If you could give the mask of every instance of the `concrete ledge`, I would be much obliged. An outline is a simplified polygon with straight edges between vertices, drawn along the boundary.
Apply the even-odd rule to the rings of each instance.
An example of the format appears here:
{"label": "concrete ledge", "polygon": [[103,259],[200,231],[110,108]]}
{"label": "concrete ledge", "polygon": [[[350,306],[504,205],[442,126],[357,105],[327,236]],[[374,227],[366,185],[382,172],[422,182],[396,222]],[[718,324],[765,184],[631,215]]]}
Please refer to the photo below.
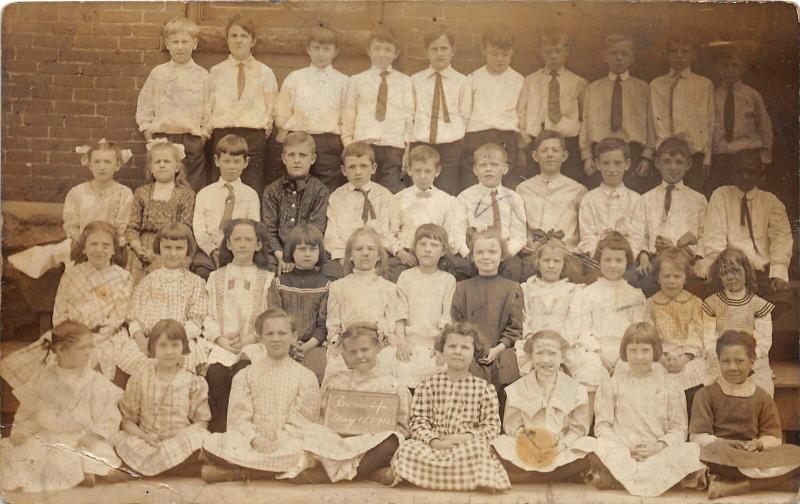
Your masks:
{"label": "concrete ledge", "polygon": [[35,245],[62,240],[66,237],[63,228],[63,203],[55,203],[19,201],[3,201],[0,205],[0,211],[2,211],[3,223],[2,235],[4,249],[14,251],[26,248]]}

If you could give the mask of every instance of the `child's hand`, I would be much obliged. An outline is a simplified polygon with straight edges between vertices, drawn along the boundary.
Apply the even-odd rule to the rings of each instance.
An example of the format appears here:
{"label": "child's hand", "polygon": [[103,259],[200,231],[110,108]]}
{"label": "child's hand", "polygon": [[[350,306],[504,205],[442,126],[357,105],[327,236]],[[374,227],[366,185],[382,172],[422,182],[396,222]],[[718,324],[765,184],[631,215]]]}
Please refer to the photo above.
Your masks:
{"label": "child's hand", "polygon": [[790,289],[789,283],[782,279],[778,278],[770,278],[770,286],[771,290],[775,292],[786,291]]}
{"label": "child's hand", "polygon": [[241,342],[239,338],[235,338],[223,336],[218,337],[214,342],[224,349],[237,355],[241,350]]}
{"label": "child's hand", "polygon": [[596,172],[596,168],[594,160],[590,157],[584,161],[584,172],[587,176],[591,176]]}
{"label": "child's hand", "polygon": [[213,250],[211,254],[211,258],[214,264],[217,269],[219,268],[219,250]]}
{"label": "child's hand", "polygon": [[698,240],[697,236],[693,233],[689,231],[687,232],[678,239],[677,244],[678,247],[683,247],[691,245],[694,245],[698,244]]}
{"label": "child's hand", "polygon": [[486,353],[482,358],[478,360],[478,363],[486,365],[492,364],[495,360],[505,348],[505,345],[501,343],[498,345],[489,349]]}
{"label": "child's hand", "polygon": [[299,343],[293,343],[290,347],[289,355],[292,359],[301,364],[305,361],[305,351],[303,344]]}
{"label": "child's hand", "polygon": [[649,175],[651,169],[650,164],[650,160],[646,158],[641,158],[636,168],[635,174],[640,177],[645,177]]}
{"label": "child's hand", "polygon": [[148,142],[152,141],[153,138],[152,133],[149,128],[147,129],[145,129],[142,133],[147,143]]}
{"label": "child's hand", "polygon": [[657,250],[660,251],[674,246],[674,242],[668,238],[658,235],[656,238],[655,245]]}
{"label": "child's hand", "polygon": [[755,452],[764,450],[763,442],[757,439],[753,440],[747,441],[742,442],[742,449],[749,452]]}
{"label": "child's hand", "polygon": [[639,265],[636,269],[636,271],[640,276],[646,277],[650,275],[653,269],[650,259],[649,254],[642,252],[639,256]]}
{"label": "child's hand", "polygon": [[11,431],[10,439],[11,443],[15,446],[19,446],[29,440],[32,436],[31,432],[24,431],[20,429],[15,429]]}
{"label": "child's hand", "polygon": [[263,436],[258,435],[251,442],[251,447],[255,450],[261,453],[272,453],[277,448],[277,444],[275,440],[271,440]]}
{"label": "child's hand", "polygon": [[396,255],[397,259],[401,261],[405,265],[409,267],[413,267],[417,266],[417,260],[415,256],[408,251],[404,249],[400,249]]}
{"label": "child's hand", "polygon": [[454,445],[452,442],[446,439],[442,439],[436,438],[438,439],[433,439],[430,443],[430,447],[436,450],[445,450],[453,447]]}
{"label": "child's hand", "polygon": [[413,349],[409,346],[407,342],[403,341],[404,342],[397,342],[396,347],[396,356],[399,361],[404,363],[408,362],[413,354]]}
{"label": "child's hand", "polygon": [[641,462],[655,455],[663,450],[667,445],[662,441],[658,441],[656,442],[651,442],[641,443],[635,446],[631,451],[631,456],[636,460]]}
{"label": "child's hand", "polygon": [[290,262],[284,262],[282,258],[278,258],[278,272],[281,273],[288,273],[294,269],[294,263]]}
{"label": "child's hand", "polygon": [[457,446],[472,440],[475,437],[471,434],[467,433],[461,434],[452,434],[444,436],[444,440],[450,443],[451,446]]}
{"label": "child's hand", "polygon": [[158,447],[160,442],[159,436],[153,433],[151,434],[145,433],[143,431],[140,437],[149,445],[154,447]]}

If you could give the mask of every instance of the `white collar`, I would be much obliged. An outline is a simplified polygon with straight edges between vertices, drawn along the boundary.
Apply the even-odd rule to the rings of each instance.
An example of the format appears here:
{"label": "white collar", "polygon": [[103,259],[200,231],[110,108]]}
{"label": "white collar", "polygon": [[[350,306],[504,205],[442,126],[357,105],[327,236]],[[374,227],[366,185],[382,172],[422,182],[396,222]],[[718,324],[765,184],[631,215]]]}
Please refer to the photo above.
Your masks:
{"label": "white collar", "polygon": [[741,384],[734,384],[729,382],[723,377],[718,377],[717,382],[725,395],[737,397],[744,397],[742,398],[751,397],[755,392],[756,386],[749,377]]}
{"label": "white collar", "polygon": [[454,71],[452,67],[452,65],[448,65],[447,67],[441,70],[436,70],[432,68],[434,67],[429,66],[427,70],[428,74],[428,77],[432,77],[438,72],[443,76],[447,76],[452,72]]}
{"label": "white collar", "polygon": [[608,76],[609,80],[614,81],[619,77],[620,81],[624,81],[631,77],[630,76],[630,72],[628,71],[623,72],[625,73],[620,74],[616,74],[612,72],[609,72]]}
{"label": "white collar", "polygon": [[497,190],[497,193],[500,194],[503,192],[503,188],[502,184],[499,185],[495,187],[491,188],[479,182],[477,185],[480,189],[481,192],[487,194],[491,193],[493,190]]}
{"label": "white collar", "polygon": [[[370,66],[370,70],[379,76],[384,70],[383,70],[375,66]],[[385,70],[388,74],[390,74],[394,72],[393,66],[389,65]]]}
{"label": "white collar", "polygon": [[241,178],[237,178],[235,181],[229,182],[226,181],[220,177],[220,179],[218,179],[217,183],[220,188],[224,188],[225,184],[230,184],[235,189],[239,187],[242,183]]}
{"label": "white collar", "polygon": [[[674,189],[681,189],[685,186],[683,180],[681,180],[673,184],[674,185]],[[666,181],[662,180],[660,187],[665,190],[666,190],[669,184]]]}
{"label": "white collar", "polygon": [[670,68],[669,74],[670,78],[675,78],[678,74],[682,78],[686,78],[692,73],[690,67],[687,67],[687,68],[680,72],[675,71],[674,69]]}
{"label": "white collar", "polygon": [[188,68],[194,66],[194,62],[192,58],[190,56],[190,59],[185,63],[178,63],[173,60],[170,60],[170,64],[175,68]]}
{"label": "white collar", "polygon": [[626,188],[623,182],[618,186],[613,188],[609,186],[602,182],[600,186],[601,190],[606,196],[611,196],[614,192],[621,196]]}
{"label": "white collar", "polygon": [[372,181],[367,181],[369,182],[365,183],[362,187],[357,189],[352,183],[348,182],[346,184],[347,189],[352,192],[361,191],[371,191],[372,187]]}
{"label": "white collar", "polygon": [[563,174],[560,172],[552,175],[548,175],[541,173],[539,174],[544,182],[548,184],[555,182],[559,180],[563,177]]}
{"label": "white collar", "polygon": [[312,63],[307,67],[318,72],[321,72],[329,76],[332,75],[334,69],[333,69],[332,65],[329,65],[323,68],[320,68],[316,66]]}
{"label": "white collar", "polygon": [[758,187],[757,186],[752,189],[746,193],[744,192],[736,186],[732,186],[736,189],[737,197],[740,198],[746,196],[747,199],[751,201],[755,199],[758,191]]}
{"label": "white collar", "polygon": [[230,54],[229,53],[227,60],[228,62],[234,66],[238,65],[240,63],[244,63],[246,67],[247,66],[253,63],[255,60],[254,56],[251,54],[243,60],[239,60],[234,57]]}

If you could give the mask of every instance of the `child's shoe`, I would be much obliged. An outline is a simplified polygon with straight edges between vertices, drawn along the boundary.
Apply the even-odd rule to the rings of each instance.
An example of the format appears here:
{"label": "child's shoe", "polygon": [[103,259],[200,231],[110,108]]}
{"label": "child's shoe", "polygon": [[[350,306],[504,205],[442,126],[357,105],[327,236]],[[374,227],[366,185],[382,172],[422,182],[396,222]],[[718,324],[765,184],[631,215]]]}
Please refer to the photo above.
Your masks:
{"label": "child's shoe", "polygon": [[236,467],[225,467],[213,464],[204,464],[201,468],[201,478],[207,483],[211,483],[233,481],[237,481],[246,479],[246,474],[244,470]]}
{"label": "child's shoe", "polygon": [[377,470],[370,474],[367,478],[367,480],[386,486],[390,486],[394,485],[396,479],[396,475],[391,467],[385,467]]}
{"label": "child's shoe", "polygon": [[744,495],[750,492],[750,482],[747,480],[735,481],[719,478],[714,478],[710,480],[708,488],[708,498],[713,499],[730,496]]}

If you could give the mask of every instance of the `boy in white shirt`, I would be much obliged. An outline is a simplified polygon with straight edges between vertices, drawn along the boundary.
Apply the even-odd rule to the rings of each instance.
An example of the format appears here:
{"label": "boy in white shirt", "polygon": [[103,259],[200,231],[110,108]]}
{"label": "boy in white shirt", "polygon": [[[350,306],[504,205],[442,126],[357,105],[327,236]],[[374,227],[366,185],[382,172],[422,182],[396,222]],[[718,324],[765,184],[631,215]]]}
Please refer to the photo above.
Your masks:
{"label": "boy in white shirt", "polygon": [[258,194],[250,187],[244,184],[241,179],[242,174],[249,165],[248,145],[244,138],[234,135],[226,135],[216,145],[213,161],[220,174],[220,180],[205,187],[196,196],[192,227],[198,247],[189,269],[207,281],[210,272],[219,268],[219,251],[223,238],[223,226],[232,219],[251,219],[260,222],[260,200]]}
{"label": "boy in white shirt", "polygon": [[410,140],[414,114],[414,100],[411,78],[393,68],[392,63],[399,55],[399,45],[392,31],[372,32],[367,49],[372,68],[350,77],[342,117],[342,142],[346,146],[355,141],[367,142],[373,150],[378,168],[374,180],[395,194],[407,186],[403,178],[403,156]]}
{"label": "boy in white shirt", "polygon": [[327,28],[316,25],[310,29],[306,39],[306,50],[311,62],[310,66],[290,72],[283,82],[275,106],[275,123],[278,128],[277,140],[282,143],[288,132],[304,131],[312,136],[316,149],[316,160],[311,168],[310,174],[324,183],[331,192],[344,183],[340,168],[342,145],[340,134],[341,114],[347,89],[348,77],[334,68],[332,62],[338,54],[338,42],[335,32]]}
{"label": "boy in white shirt", "polygon": [[184,165],[187,178],[195,193],[210,183],[203,146],[208,138],[205,128],[211,112],[211,89],[209,72],[192,60],[192,52],[197,48],[199,28],[195,23],[185,18],[175,18],[164,24],[163,33],[166,47],[170,54],[171,60],[155,67],[150,73],[138,96],[136,115],[136,121],[146,141],[150,142],[154,138],[166,138],[172,143],[182,144],[185,149]]}

